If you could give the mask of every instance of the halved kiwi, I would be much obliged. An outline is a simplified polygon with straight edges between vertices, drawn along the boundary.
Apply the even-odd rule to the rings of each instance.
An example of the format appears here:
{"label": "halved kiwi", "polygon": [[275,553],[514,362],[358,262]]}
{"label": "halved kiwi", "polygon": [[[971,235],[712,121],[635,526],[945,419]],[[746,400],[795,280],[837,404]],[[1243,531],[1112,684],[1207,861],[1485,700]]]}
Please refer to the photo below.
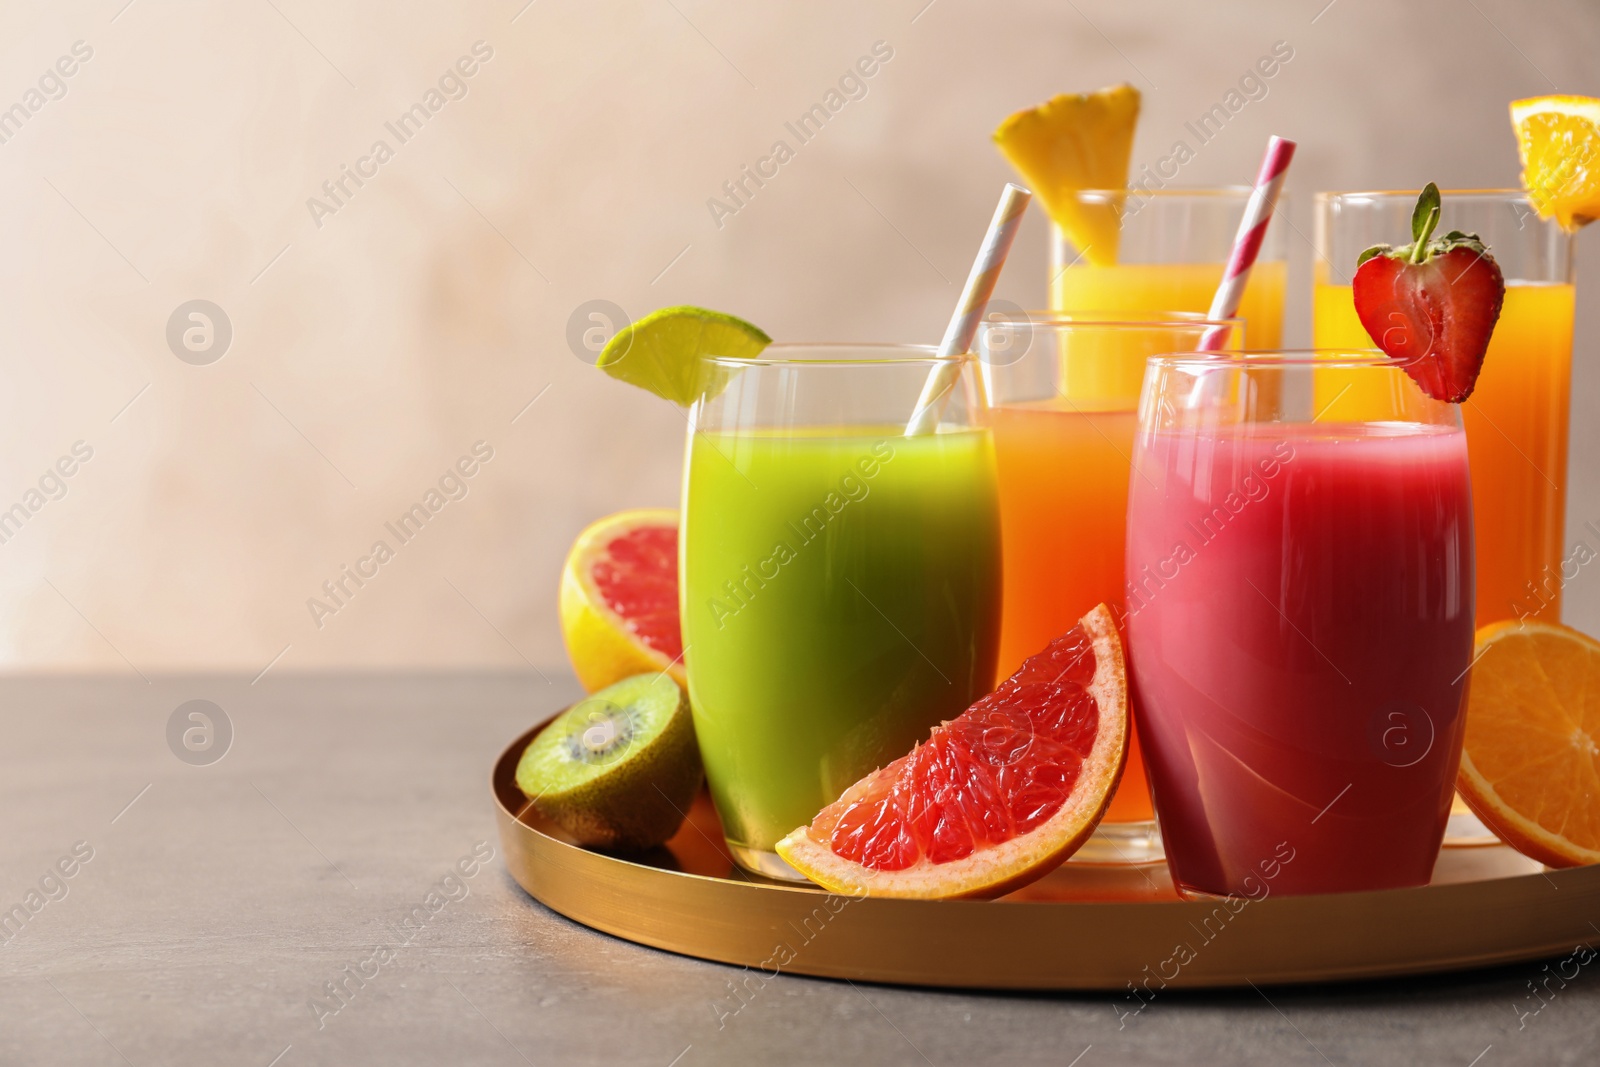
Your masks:
{"label": "halved kiwi", "polygon": [[703,778],[689,706],[677,683],[666,674],[642,674],[622,680],[585,698],[552,721],[526,748],[516,770],[516,783],[540,813],[584,846],[634,852],[666,842],[681,824]]}

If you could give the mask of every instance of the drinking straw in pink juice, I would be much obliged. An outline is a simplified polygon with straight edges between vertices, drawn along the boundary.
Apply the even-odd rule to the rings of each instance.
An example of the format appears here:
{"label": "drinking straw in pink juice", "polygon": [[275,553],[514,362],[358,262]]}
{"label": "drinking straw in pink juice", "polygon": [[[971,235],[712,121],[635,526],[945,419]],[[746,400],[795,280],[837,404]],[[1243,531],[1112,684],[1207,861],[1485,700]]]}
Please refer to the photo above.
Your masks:
{"label": "drinking straw in pink juice", "polygon": [[1399,422],[1272,424],[1148,432],[1139,444],[1131,486],[1127,564],[1130,653],[1140,732],[1169,863],[1180,887],[1213,894],[1311,893],[1419,885],[1429,880],[1448,816],[1464,726],[1462,703],[1474,636],[1473,536],[1466,441],[1458,428]]}

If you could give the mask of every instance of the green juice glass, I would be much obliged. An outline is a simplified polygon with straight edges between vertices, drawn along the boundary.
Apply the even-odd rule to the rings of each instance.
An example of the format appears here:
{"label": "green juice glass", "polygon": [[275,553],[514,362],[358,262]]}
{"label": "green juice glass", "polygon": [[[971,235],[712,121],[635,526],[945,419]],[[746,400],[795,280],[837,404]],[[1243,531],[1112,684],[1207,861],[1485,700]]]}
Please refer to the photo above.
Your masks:
{"label": "green juice glass", "polygon": [[[799,880],[772,848],[863,775],[904,754],[942,720],[953,718],[992,687],[998,647],[1001,596],[1000,540],[994,453],[983,394],[971,357],[938,357],[932,348],[892,345],[773,345],[755,359],[713,358],[721,386],[691,410],[685,469],[680,567],[685,656],[694,721],[709,787],[735,862],[760,875]],[[931,372],[956,379],[935,432],[907,437],[904,429]]]}

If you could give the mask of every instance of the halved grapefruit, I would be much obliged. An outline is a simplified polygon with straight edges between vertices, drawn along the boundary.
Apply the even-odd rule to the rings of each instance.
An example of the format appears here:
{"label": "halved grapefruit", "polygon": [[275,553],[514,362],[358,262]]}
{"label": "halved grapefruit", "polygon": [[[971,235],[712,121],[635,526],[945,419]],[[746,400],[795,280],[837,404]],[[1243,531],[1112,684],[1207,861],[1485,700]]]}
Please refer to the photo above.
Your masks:
{"label": "halved grapefruit", "polygon": [[1125,663],[1111,612],[1102,604],[956,719],[935,727],[926,743],[854,784],[810,824],[789,834],[775,848],[786,861],[810,879],[835,892],[918,899],[995,897],[1043,876],[1066,859],[1087,839],[1106,811],[1126,761],[1128,731]]}
{"label": "halved grapefruit", "polygon": [[562,633],[576,676],[588,692],[595,692],[628,677],[647,672],[665,672],[686,688],[678,597],[677,560],[678,514],[672,509],[632,509],[600,519],[581,532],[564,563],[559,596]]}

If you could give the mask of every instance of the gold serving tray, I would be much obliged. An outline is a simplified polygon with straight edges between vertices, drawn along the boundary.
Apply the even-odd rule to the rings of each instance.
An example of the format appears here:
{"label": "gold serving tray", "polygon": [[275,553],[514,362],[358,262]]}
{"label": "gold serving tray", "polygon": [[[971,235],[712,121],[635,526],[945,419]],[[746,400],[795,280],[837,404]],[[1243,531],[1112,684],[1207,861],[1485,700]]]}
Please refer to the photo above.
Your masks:
{"label": "gold serving tray", "polygon": [[673,840],[649,854],[624,859],[579,848],[536,814],[514,784],[515,763],[543,723],[518,738],[499,758],[491,775],[500,835],[509,872],[532,897],[579,923],[640,944],[761,971],[932,987],[1115,991],[1126,995],[1130,1012],[1162,989],[1337,981],[1447,971],[1558,956],[1600,936],[1587,917],[1600,913],[1600,865],[1551,872],[1504,846],[1443,850],[1431,885],[1422,888],[1314,896],[1269,896],[1249,903],[1184,900],[1175,892],[1165,866],[1100,866],[1069,862],[1045,878],[996,902],[855,899],[747,876],[733,867],[709,798],[702,792]]}

